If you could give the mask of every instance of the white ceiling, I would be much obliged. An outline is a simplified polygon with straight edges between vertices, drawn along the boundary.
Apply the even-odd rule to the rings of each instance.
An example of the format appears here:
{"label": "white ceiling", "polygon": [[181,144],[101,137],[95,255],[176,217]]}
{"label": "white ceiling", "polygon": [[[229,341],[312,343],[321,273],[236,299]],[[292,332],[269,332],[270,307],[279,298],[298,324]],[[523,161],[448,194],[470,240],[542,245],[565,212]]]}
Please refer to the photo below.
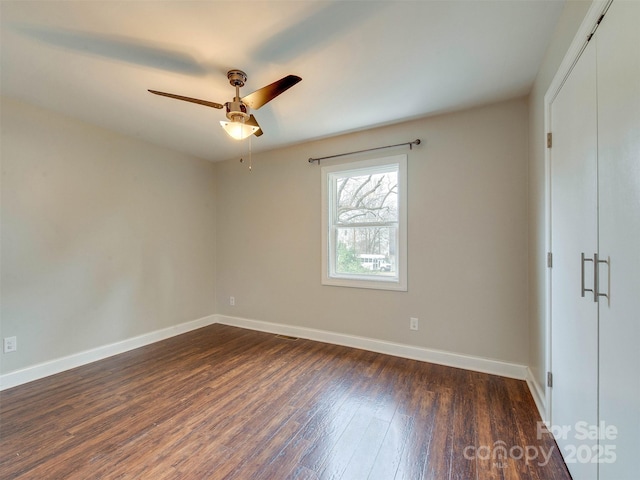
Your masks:
{"label": "white ceiling", "polygon": [[224,111],[148,94],[149,88],[225,104],[235,94],[225,75],[232,67],[247,72],[248,80],[240,95],[245,95],[288,74],[300,75],[303,81],[254,113],[265,134],[251,141],[254,152],[524,95],[529,92],[563,5],[563,0],[335,1],[228,1],[212,0],[190,1],[0,1],[1,93],[81,120],[214,161],[235,158],[240,147],[219,127]]}

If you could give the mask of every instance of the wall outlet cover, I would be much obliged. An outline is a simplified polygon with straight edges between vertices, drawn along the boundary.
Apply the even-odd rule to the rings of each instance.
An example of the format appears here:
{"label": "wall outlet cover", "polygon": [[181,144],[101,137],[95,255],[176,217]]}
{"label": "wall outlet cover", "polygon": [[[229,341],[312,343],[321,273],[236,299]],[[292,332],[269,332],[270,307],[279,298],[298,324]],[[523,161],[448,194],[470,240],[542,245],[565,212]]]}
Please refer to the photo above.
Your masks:
{"label": "wall outlet cover", "polygon": [[4,338],[3,347],[3,349],[4,353],[8,353],[17,351],[17,337],[15,336],[11,336],[13,337],[8,337]]}

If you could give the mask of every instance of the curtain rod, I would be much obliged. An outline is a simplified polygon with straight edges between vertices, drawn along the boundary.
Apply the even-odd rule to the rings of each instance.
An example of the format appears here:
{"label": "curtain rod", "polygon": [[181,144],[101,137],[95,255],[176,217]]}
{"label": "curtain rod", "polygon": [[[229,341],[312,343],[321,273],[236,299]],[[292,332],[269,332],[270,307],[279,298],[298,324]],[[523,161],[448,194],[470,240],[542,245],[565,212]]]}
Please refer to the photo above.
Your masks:
{"label": "curtain rod", "polygon": [[389,148],[397,147],[407,145],[412,149],[413,145],[420,145],[421,141],[420,139],[413,140],[415,141],[391,145],[379,147],[372,148],[351,152],[316,158],[309,158],[307,162],[312,163],[317,161],[319,166],[321,160],[324,160],[344,156],[350,155],[372,151]]}

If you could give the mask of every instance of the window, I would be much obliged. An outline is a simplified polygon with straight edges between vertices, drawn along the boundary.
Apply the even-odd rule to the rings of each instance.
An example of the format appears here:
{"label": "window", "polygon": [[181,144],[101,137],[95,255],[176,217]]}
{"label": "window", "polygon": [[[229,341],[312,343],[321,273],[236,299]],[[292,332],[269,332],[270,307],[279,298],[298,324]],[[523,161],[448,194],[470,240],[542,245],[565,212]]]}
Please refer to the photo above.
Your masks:
{"label": "window", "polygon": [[406,214],[406,155],[394,156],[334,166],[322,167],[322,198],[323,212],[322,249],[322,284],[331,285],[407,291]]}

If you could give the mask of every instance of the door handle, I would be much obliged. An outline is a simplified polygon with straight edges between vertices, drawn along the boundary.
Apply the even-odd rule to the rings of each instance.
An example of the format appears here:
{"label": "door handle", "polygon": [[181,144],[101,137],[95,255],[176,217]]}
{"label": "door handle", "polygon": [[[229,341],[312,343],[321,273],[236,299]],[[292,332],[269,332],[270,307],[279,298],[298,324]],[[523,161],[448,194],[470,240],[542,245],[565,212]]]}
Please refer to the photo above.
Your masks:
{"label": "door handle", "polygon": [[600,293],[600,287],[599,264],[603,263],[607,265],[608,269],[607,282],[607,290],[609,290],[610,268],[610,256],[605,260],[600,259],[597,253],[595,253],[594,256],[594,301],[598,301],[600,297],[606,297],[609,302],[610,300],[608,293]]}
{"label": "door handle", "polygon": [[[585,297],[585,292],[592,292],[594,295],[594,302],[597,302],[597,296],[595,291],[597,283],[597,273],[595,273],[597,271],[596,264],[592,258],[586,258],[583,251],[581,254],[581,297]],[[585,262],[594,262],[594,285],[594,289],[589,289],[585,288]]]}

